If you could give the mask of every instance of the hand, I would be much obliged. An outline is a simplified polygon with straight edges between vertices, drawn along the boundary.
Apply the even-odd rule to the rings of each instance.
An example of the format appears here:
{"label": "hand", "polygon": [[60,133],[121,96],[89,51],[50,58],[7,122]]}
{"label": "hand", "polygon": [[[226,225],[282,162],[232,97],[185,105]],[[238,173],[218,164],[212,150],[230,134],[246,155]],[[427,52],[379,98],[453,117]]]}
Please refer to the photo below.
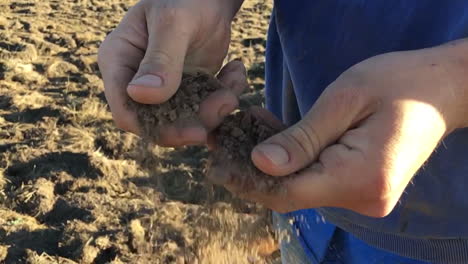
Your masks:
{"label": "hand", "polygon": [[[145,104],[157,104],[167,101],[177,90],[180,84],[182,71],[192,69],[201,69],[215,74],[221,66],[230,42],[230,23],[241,4],[241,0],[224,1],[214,0],[142,0],[130,9],[120,24],[106,39],[100,47],[98,62],[104,80],[105,94],[117,126],[122,129],[139,134],[136,115],[124,106],[128,96],[137,102]],[[218,91],[205,100],[200,107],[200,124],[186,125],[175,124],[160,129],[160,146],[175,146],[206,142],[207,131],[217,126],[225,116],[237,107],[237,98],[247,83],[235,80],[243,78],[245,70],[239,61],[227,65],[220,75],[230,89]]]}
{"label": "hand", "polygon": [[254,192],[243,194],[244,198],[259,202],[276,211],[285,212],[308,208],[329,207],[345,208],[371,217],[384,217],[390,213],[413,176],[428,158],[443,138],[455,129],[466,126],[467,106],[466,89],[461,77],[465,75],[466,64],[460,57],[461,52],[455,52],[457,43],[436,48],[414,51],[392,53],[374,57],[356,65],[343,74],[328,87],[303,120],[283,132],[268,139],[253,150],[252,159],[258,168],[268,174],[280,177],[299,171],[298,175],[282,178],[283,196]]}

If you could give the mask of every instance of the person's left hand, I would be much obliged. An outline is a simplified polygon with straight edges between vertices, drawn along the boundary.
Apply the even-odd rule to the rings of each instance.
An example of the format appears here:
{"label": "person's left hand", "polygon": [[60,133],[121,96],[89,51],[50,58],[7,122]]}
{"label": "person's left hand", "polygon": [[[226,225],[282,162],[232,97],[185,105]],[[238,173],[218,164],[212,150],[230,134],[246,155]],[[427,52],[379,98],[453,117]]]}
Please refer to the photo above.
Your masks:
{"label": "person's left hand", "polygon": [[231,191],[239,194],[244,198],[261,203],[277,212],[287,212],[306,208],[329,207],[345,208],[371,217],[384,217],[390,213],[413,176],[424,163],[445,136],[455,129],[467,126],[466,85],[462,81],[467,64],[459,57],[459,46],[467,44],[463,42],[449,44],[435,48],[414,51],[390,53],[371,58],[356,65],[344,73],[328,87],[312,108],[299,123],[265,141],[252,151],[252,160],[258,168],[269,175],[280,177],[300,171],[296,176],[282,178],[283,195],[254,192],[245,193],[233,186],[228,186]]}

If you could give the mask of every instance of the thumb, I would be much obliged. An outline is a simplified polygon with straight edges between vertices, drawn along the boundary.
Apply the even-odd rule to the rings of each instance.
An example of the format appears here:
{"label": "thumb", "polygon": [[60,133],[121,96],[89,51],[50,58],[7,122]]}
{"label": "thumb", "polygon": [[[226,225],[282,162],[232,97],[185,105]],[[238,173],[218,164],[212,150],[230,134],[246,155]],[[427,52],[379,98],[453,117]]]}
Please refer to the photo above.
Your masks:
{"label": "thumb", "polygon": [[127,92],[130,97],[137,102],[145,104],[158,104],[166,101],[175,94],[180,84],[184,65],[185,58],[191,37],[191,31],[187,29],[181,29],[180,22],[174,21],[174,16],[167,15],[159,12],[150,11],[148,13],[148,42],[144,57],[141,62],[137,72],[127,88]]}
{"label": "thumb", "polygon": [[255,147],[252,152],[252,159],[255,165],[261,170],[267,174],[275,176],[285,176],[296,172],[306,167],[316,160],[322,150],[334,142],[347,130],[365,117],[370,115],[362,111],[364,103],[362,99],[349,91],[341,89],[332,89],[325,91],[312,108],[301,121],[280,133],[273,136]]}

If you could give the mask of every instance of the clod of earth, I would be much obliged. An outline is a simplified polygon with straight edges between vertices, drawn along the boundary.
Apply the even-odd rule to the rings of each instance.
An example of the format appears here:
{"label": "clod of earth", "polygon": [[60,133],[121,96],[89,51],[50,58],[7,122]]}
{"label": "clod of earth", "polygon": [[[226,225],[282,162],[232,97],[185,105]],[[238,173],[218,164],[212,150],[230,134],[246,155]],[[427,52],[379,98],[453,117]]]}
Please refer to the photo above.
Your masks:
{"label": "clod of earth", "polygon": [[159,133],[158,128],[165,125],[173,123],[189,123],[198,121],[197,115],[201,102],[209,96],[213,92],[223,87],[221,83],[213,76],[200,71],[193,73],[184,73],[178,90],[169,100],[164,103],[156,105],[147,105],[138,103],[129,98],[127,104],[130,109],[136,112],[142,135],[143,138],[151,142],[158,142]]}
{"label": "clod of earth", "polygon": [[228,184],[234,188],[237,193],[256,191],[270,193],[277,193],[281,191],[281,179],[266,174],[256,168],[251,159],[251,152],[255,146],[281,130],[274,128],[249,111],[240,111],[227,117],[221,125],[216,129],[216,148],[211,154],[207,164],[207,177],[212,181],[218,184]]}

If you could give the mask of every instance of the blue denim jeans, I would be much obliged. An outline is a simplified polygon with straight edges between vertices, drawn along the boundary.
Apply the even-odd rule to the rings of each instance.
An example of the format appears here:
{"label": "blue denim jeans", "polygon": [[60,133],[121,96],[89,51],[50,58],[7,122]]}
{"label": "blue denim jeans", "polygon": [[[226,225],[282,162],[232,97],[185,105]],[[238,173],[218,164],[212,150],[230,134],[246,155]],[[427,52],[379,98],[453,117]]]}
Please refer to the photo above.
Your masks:
{"label": "blue denim jeans", "polygon": [[[310,256],[306,253],[302,244],[292,226],[288,217],[273,212],[273,224],[280,240],[281,259],[283,264],[300,264],[304,263],[323,264],[360,264],[364,263],[369,264],[428,264],[427,262],[406,258],[384,250],[369,245],[355,237],[351,234],[337,227],[330,242],[322,241],[328,244],[323,247],[326,252],[310,252],[316,256],[324,256],[319,259],[316,257]],[[322,238],[316,233],[318,242]]]}

